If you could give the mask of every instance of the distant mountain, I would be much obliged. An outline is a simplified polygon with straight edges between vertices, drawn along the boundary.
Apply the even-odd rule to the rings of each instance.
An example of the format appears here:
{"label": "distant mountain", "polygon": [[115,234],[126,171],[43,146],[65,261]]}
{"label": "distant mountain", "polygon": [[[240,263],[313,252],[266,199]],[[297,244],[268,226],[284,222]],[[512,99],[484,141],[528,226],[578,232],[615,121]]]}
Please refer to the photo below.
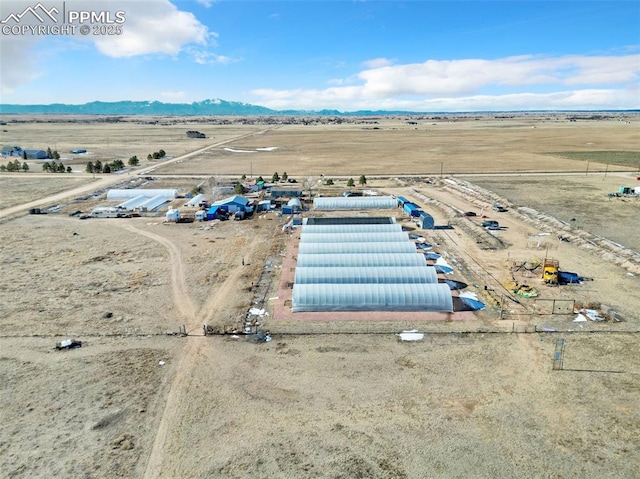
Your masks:
{"label": "distant mountain", "polygon": [[[103,102],[97,101],[79,105],[69,104],[30,105],[0,104],[0,114],[58,114],[81,115],[159,115],[188,116],[211,115],[248,116],[290,115],[295,116],[307,115],[326,116],[366,116],[399,115],[440,114],[453,114],[449,112],[424,112],[392,110],[365,110],[346,112],[330,109],[314,111],[306,110],[274,110],[264,107],[241,102],[226,101],[219,99],[208,99],[203,101],[190,103],[165,103],[157,101],[131,101]],[[477,114],[498,112],[465,112]],[[626,110],[628,114],[639,110]],[[531,111],[521,113],[536,113]]]}
{"label": "distant mountain", "polygon": [[174,115],[178,116],[197,115],[269,115],[278,114],[276,110],[240,102],[232,102],[215,99],[198,102],[188,103],[166,103],[155,101],[144,101],[92,102],[79,105],[67,104],[31,105],[0,104],[0,114],[76,114],[99,115]]}

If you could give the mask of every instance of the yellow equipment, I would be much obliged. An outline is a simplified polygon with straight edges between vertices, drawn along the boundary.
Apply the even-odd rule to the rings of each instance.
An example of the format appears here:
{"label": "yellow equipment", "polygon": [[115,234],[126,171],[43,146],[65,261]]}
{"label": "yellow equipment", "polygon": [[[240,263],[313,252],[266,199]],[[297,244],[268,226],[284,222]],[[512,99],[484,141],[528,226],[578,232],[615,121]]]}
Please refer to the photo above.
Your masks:
{"label": "yellow equipment", "polygon": [[542,276],[545,284],[558,284],[558,277],[559,261],[554,259],[545,258],[543,265],[543,269]]}

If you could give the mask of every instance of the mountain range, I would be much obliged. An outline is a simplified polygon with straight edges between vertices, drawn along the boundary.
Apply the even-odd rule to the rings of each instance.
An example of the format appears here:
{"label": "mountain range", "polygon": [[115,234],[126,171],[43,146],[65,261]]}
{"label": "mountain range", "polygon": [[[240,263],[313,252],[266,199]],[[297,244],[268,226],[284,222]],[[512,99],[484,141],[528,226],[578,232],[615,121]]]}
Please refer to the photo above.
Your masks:
{"label": "mountain range", "polygon": [[165,103],[157,101],[129,101],[107,102],[96,101],[83,104],[69,104],[59,103],[42,105],[0,104],[0,114],[61,114],[112,115],[165,115],[186,116],[209,115],[241,115],[245,116],[262,115],[359,115],[386,114],[413,114],[417,112],[383,111],[371,111],[341,112],[337,110],[320,110],[316,111],[298,110],[275,110],[260,106],[241,102],[229,101],[218,99],[208,99],[203,101],[190,103]]}
{"label": "mountain range", "polygon": [[[182,116],[215,115],[242,116],[271,116],[284,115],[299,116],[303,115],[328,116],[338,116],[397,115],[439,114],[452,112],[425,112],[390,110],[362,110],[347,112],[332,109],[314,110],[275,110],[260,106],[241,102],[229,101],[218,99],[208,99],[203,101],[190,103],[165,103],[157,101],[128,101],[106,102],[96,101],[83,104],[70,104],[58,103],[43,105],[0,104],[0,114],[58,114],[81,115],[159,115]],[[638,112],[638,110],[624,110],[628,112]],[[477,114],[489,112],[473,112]]]}

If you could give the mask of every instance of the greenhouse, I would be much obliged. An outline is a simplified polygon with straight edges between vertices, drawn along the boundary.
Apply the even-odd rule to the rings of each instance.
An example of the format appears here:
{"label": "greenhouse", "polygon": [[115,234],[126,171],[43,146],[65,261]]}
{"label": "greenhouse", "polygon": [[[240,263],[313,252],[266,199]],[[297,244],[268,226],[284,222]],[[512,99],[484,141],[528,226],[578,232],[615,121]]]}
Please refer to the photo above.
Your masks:
{"label": "greenhouse", "polygon": [[423,255],[412,253],[367,253],[345,254],[308,254],[298,256],[297,267],[355,267],[408,266],[421,266],[426,267],[426,261]]}
{"label": "greenhouse", "polygon": [[404,241],[399,242],[371,242],[359,243],[355,242],[319,243],[311,243],[303,242],[299,244],[298,251],[298,256],[309,254],[332,254],[375,253],[414,253],[417,251],[415,246],[412,242]]}
{"label": "greenhouse", "polygon": [[172,199],[178,196],[178,189],[144,189],[134,188],[132,189],[110,189],[107,193],[107,199],[110,200],[124,199],[133,198],[141,195],[149,197],[161,196],[168,199]]}
{"label": "greenhouse", "polygon": [[397,202],[392,196],[366,196],[364,197],[321,197],[315,198],[313,203],[314,209],[323,210],[362,209],[389,209],[397,207]]}
{"label": "greenhouse", "polygon": [[297,267],[295,273],[295,284],[318,284],[325,283],[348,284],[358,284],[425,283],[438,283],[438,278],[435,268],[426,266],[410,266],[401,268],[393,267],[354,267],[350,268],[336,267]]}
{"label": "greenhouse", "polygon": [[396,223],[396,219],[393,217],[380,217],[358,216],[356,217],[310,217],[304,218],[304,225],[341,225],[364,224],[391,224]]}
{"label": "greenhouse", "polygon": [[418,311],[441,312],[453,312],[453,303],[451,294],[448,284],[434,284],[428,283],[410,284],[406,283],[398,284],[343,284],[330,283],[326,284],[294,284],[292,312],[313,311]]}
{"label": "greenhouse", "polygon": [[305,227],[303,226],[300,238],[300,243],[315,243],[320,242],[324,243],[353,242],[361,243],[368,242],[409,242],[408,233],[404,232],[364,233],[306,233]]}
{"label": "greenhouse", "polygon": [[306,233],[371,233],[398,232],[402,232],[402,225],[395,223],[391,224],[359,224],[309,225],[310,224],[303,225],[303,231]]}

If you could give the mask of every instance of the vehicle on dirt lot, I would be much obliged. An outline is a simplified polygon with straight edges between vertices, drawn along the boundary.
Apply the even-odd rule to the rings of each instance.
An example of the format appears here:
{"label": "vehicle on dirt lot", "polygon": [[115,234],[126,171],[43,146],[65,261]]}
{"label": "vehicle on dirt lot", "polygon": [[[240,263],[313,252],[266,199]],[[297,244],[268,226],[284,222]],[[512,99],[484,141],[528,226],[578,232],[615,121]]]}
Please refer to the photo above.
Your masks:
{"label": "vehicle on dirt lot", "polygon": [[500,205],[497,204],[493,206],[492,209],[497,212],[504,212],[508,211],[506,208]]}
{"label": "vehicle on dirt lot", "polygon": [[468,217],[474,217],[478,215],[474,212],[472,211],[468,211],[463,213],[463,216]]}

